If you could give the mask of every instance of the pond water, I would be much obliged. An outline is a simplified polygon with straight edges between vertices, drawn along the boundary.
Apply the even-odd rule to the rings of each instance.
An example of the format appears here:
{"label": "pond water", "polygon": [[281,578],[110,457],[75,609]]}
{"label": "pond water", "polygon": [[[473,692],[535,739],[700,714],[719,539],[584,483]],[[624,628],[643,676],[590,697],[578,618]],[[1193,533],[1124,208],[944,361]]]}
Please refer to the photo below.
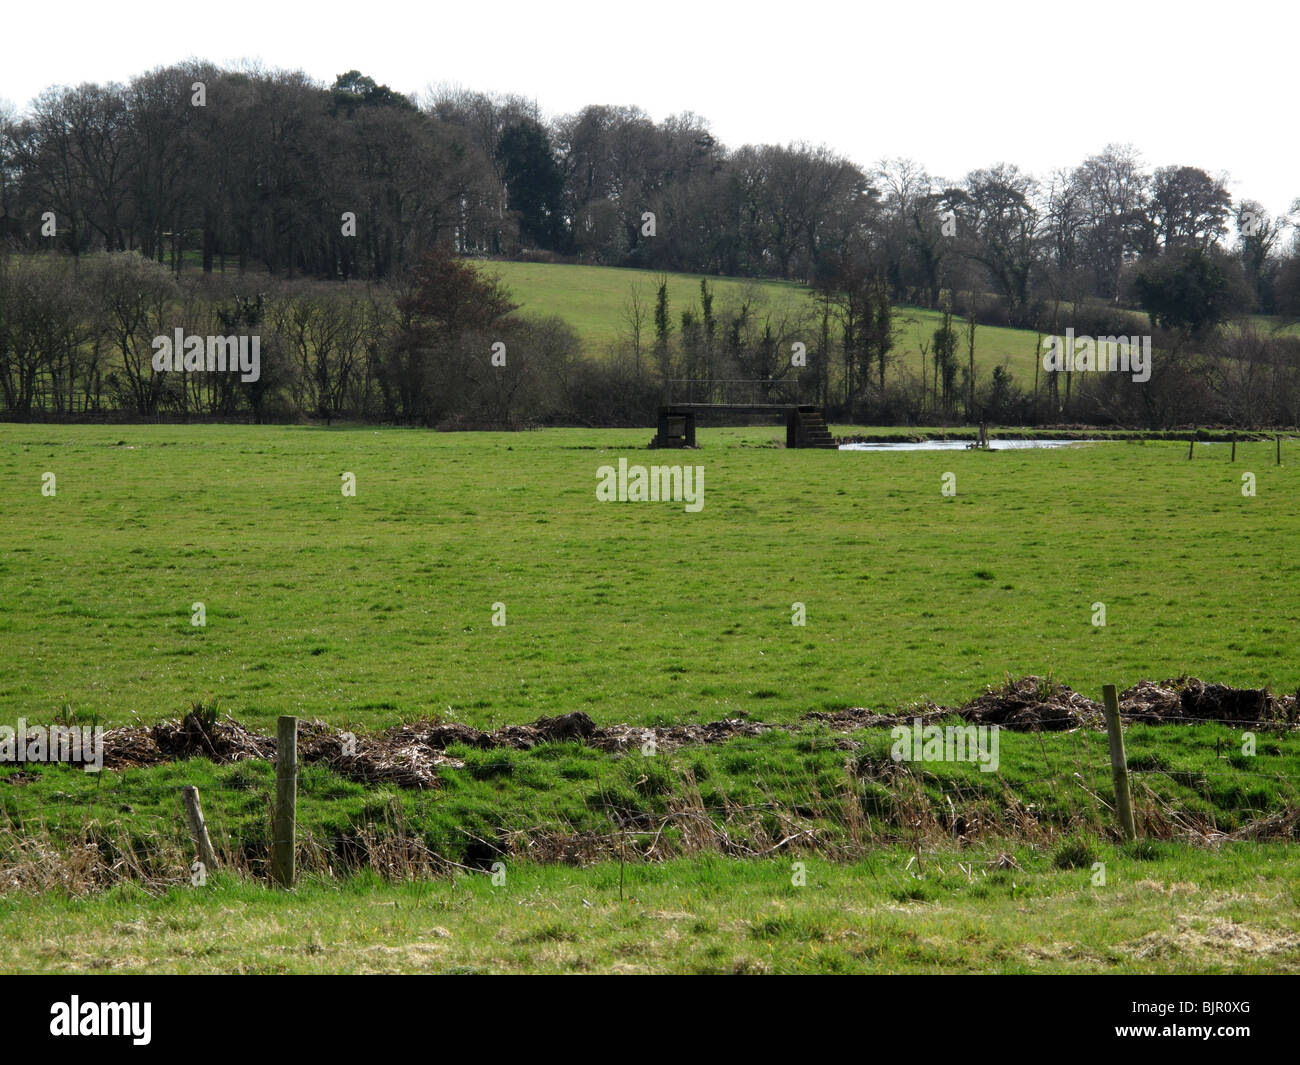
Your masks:
{"label": "pond water", "polygon": [[[920,442],[905,441],[882,443],[851,443],[840,445],[839,450],[880,451],[932,451],[963,450],[968,448],[969,440],[929,440]],[[1049,439],[1009,439],[1005,440],[991,439],[989,443],[989,450],[1011,450],[1066,447],[1071,445],[1097,442],[1090,440]]]}

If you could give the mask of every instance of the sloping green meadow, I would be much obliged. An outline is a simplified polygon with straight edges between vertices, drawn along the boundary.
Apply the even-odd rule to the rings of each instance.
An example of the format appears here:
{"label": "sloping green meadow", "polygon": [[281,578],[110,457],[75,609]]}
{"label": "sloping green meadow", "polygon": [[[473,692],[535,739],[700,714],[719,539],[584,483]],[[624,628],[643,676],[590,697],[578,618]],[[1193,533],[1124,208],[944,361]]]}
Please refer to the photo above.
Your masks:
{"label": "sloping green meadow", "polygon": [[[643,343],[653,336],[653,309],[660,279],[667,279],[670,315],[675,327],[682,311],[693,308],[700,316],[700,275],[627,268],[582,265],[486,261],[479,264],[485,273],[499,276],[518,305],[529,313],[560,316],[577,331],[589,353],[600,355],[629,332],[625,318],[628,301],[635,289],[647,316],[644,326]],[[808,287],[794,282],[718,277],[706,277],[715,299],[715,312],[750,297],[764,303],[778,316],[795,314],[811,304]]]}
{"label": "sloping green meadow", "polygon": [[[397,430],[225,426],[91,427],[8,425],[0,427],[0,721],[47,720],[62,706],[112,725],[175,715],[209,697],[251,727],[269,729],[279,713],[369,728],[434,714],[482,727],[582,709],[599,722],[663,723],[747,714],[773,722],[854,704],[892,710],[921,697],[957,704],[1009,673],[1048,673],[1096,698],[1102,683],[1180,675],[1293,692],[1300,683],[1300,448],[1291,442],[1278,468],[1271,443],[1241,444],[1233,466],[1226,446],[1200,446],[1191,462],[1184,443],[1112,443],[1018,453],[784,451],[778,428],[702,429],[698,452],[647,452],[651,430],[460,434]],[[703,510],[690,514],[682,502],[598,502],[598,467],[628,462],[688,464],[704,468]],[[945,472],[956,474],[956,497],[940,494]],[[343,473],[356,474],[356,497],[342,495]],[[1244,471],[1257,478],[1255,497],[1242,496]],[[1106,626],[1093,626],[1094,603],[1105,603]],[[793,604],[805,604],[806,625],[792,625]],[[43,473],[55,474],[55,495],[42,495]],[[505,626],[492,624],[496,603],[504,604]],[[207,624],[191,624],[199,602]]]}
{"label": "sloping green meadow", "polygon": [[[652,335],[654,298],[660,278],[667,278],[671,317],[675,323],[683,310],[693,308],[699,316],[700,279],[698,275],[591,266],[493,261],[482,264],[485,273],[498,275],[522,309],[530,313],[560,316],[574,328],[588,353],[601,357],[628,332],[625,307],[634,288],[651,316],[644,327],[646,336]],[[979,379],[987,379],[994,367],[1007,365],[1019,386],[1032,391],[1039,350],[1035,331],[980,325],[976,332],[976,366]],[[778,321],[816,310],[809,287],[795,282],[709,277],[717,311],[751,297],[759,301],[758,313],[771,312]],[[942,313],[920,307],[899,305],[894,308],[896,336],[889,376],[895,380],[903,367],[919,379],[925,357],[927,374],[933,374],[932,357],[921,355],[921,344],[932,349],[934,332],[942,325]],[[955,317],[952,326],[960,331],[958,363],[965,367],[967,355],[964,320]],[[810,351],[816,346],[816,336],[806,338]]]}

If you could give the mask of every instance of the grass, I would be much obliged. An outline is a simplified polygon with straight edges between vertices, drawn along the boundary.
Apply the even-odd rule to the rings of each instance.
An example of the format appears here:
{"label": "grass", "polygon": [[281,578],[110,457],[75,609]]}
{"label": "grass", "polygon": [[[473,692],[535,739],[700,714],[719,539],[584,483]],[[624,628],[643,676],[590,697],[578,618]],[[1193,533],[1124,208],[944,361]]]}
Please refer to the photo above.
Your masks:
{"label": "grass", "polygon": [[[277,714],[320,717],[342,727],[376,727],[433,714],[483,728],[581,709],[600,723],[711,720],[743,713],[774,722],[855,705],[891,710],[923,697],[956,704],[1009,673],[1048,673],[1096,698],[1100,685],[1188,673],[1236,685],[1295,691],[1300,678],[1300,527],[1293,518],[1298,454],[1275,467],[1271,442],[1241,444],[1233,467],[1226,447],[1203,447],[1192,462],[1179,442],[1115,443],[1020,453],[843,453],[773,449],[781,429],[702,429],[702,449],[670,457],[705,467],[705,508],[692,515],[679,504],[600,504],[594,494],[599,465],[665,459],[643,450],[651,430],[454,434],[393,430],[208,426],[82,428],[0,425],[0,485],[5,501],[0,558],[0,720],[47,718],[66,704],[107,724],[157,720],[213,696],[245,723],[271,731]],[[341,472],[357,473],[357,497],[340,495]],[[1256,473],[1257,497],[1242,497],[1240,474]],[[42,472],[56,472],[57,496],[41,496]],[[942,473],[956,473],[957,496],[940,495]],[[1093,602],[1106,603],[1106,627],[1092,626]],[[805,603],[807,626],[792,626],[792,603]],[[206,627],[191,625],[194,602],[205,604]],[[495,602],[506,603],[506,626],[491,625]]]}
{"label": "grass", "polygon": [[[465,766],[441,770],[442,788],[418,792],[345,780],[323,765],[305,766],[299,785],[298,834],[320,868],[364,865],[391,841],[410,838],[442,859],[484,867],[505,854],[558,856],[577,839],[591,858],[618,849],[634,860],[684,854],[703,846],[736,854],[777,853],[781,841],[794,835],[796,848],[822,855],[855,856],[874,843],[1017,835],[1050,846],[1083,833],[1099,839],[1111,832],[1111,782],[1105,732],[1000,733],[998,772],[986,773],[970,762],[927,762],[903,773],[890,757],[889,729],[860,730],[849,739],[818,726],[654,753],[613,755],[575,743],[550,743],[529,750],[450,748]],[[198,758],[151,767],[93,774],[68,765],[0,767],[0,823],[26,839],[48,838],[59,846],[90,839],[104,853],[149,856],[149,872],[162,881],[185,879],[188,841],[178,798],[185,784],[199,787],[213,843],[226,860],[263,872],[269,837],[269,797],[274,791],[274,767],[264,760],[222,765]],[[1230,833],[1264,816],[1299,805],[1300,746],[1294,733],[1259,732],[1254,756],[1242,756],[1241,731],[1217,725],[1132,725],[1126,738],[1140,824],[1148,836],[1178,834],[1169,813],[1201,832]],[[705,843],[690,830],[724,825],[726,840],[709,835]],[[10,839],[0,842],[0,860],[17,855]],[[537,841],[564,838],[550,852]]]}
{"label": "grass", "polygon": [[[795,724],[808,710],[901,709],[922,697],[956,705],[1011,673],[1050,675],[1096,698],[1102,683],[1181,675],[1292,692],[1300,683],[1295,442],[1275,467],[1272,441],[1200,449],[1191,462],[1181,442],[1134,441],[1026,452],[849,453],[782,450],[780,428],[702,429],[698,452],[647,453],[647,430],[458,434],[363,428],[0,426],[0,721],[152,722],[207,699],[264,733],[286,712],[360,730],[431,716],[485,728],[583,709],[600,723],[666,724],[734,717]],[[820,725],[655,754],[615,756],[567,742],[522,751],[451,748],[464,763],[426,793],[355,783],[318,764],[303,769],[298,806],[303,886],[289,896],[263,890],[272,766],[189,761],[91,776],[69,766],[0,767],[0,920],[38,931],[0,941],[0,968],[12,971],[1230,971],[1292,971],[1298,967],[1296,847],[1256,842],[1192,848],[1171,839],[1221,840],[1270,814],[1281,818],[1270,839],[1293,839],[1300,755],[1293,733],[1260,732],[1256,756],[1242,757],[1240,731],[1212,726],[1131,726],[1126,739],[1146,849],[1115,848],[1104,733],[1002,734],[999,773],[939,762],[896,776],[886,729],[833,735]],[[598,503],[597,467],[618,460],[703,465],[706,505]],[[197,784],[225,871],[193,888],[178,793]],[[448,861],[485,871],[503,859],[507,878],[445,874]],[[341,472],[357,474],[356,498],[340,495]],[[1241,496],[1241,472],[1256,473],[1257,496]],[[942,473],[956,473],[957,496],[940,495]],[[792,603],[806,605],[807,626],[791,626]],[[56,473],[57,495],[41,495],[43,472]],[[1106,627],[1092,626],[1095,602],[1106,603]],[[795,861],[805,863],[806,887],[791,884]],[[490,623],[496,602],[506,603],[506,626]]]}
{"label": "grass", "polygon": [[748,862],[702,858],[625,869],[622,901],[616,862],[580,869],[524,864],[508,867],[500,884],[485,876],[393,885],[371,877],[305,884],[292,894],[216,879],[203,888],[176,888],[155,899],[126,886],[90,899],[0,897],[0,920],[28,933],[0,938],[0,970],[28,972],[332,973],[415,972],[594,972],[776,973],[903,972],[1048,973],[1236,973],[1300,971],[1300,856],[1294,847],[1233,845],[1210,851],[1169,846],[1144,859],[1107,845],[1097,848],[1106,882],[1094,867],[1062,870],[1041,852],[953,851],[931,855],[920,865],[903,849],[885,850],[858,864],[805,863],[800,887],[792,861]]}
{"label": "grass", "polygon": [[[671,320],[676,330],[682,311],[691,307],[699,317],[700,275],[595,266],[490,261],[482,264],[485,271],[501,276],[515,300],[526,312],[560,316],[575,329],[589,352],[600,354],[619,339],[629,335],[623,313],[632,288],[638,289],[646,315],[642,339],[648,349],[653,340],[655,299],[660,277],[668,277]],[[800,310],[809,303],[807,287],[796,283],[755,279],[707,277],[713,296],[715,313],[720,313],[725,305],[738,303],[748,294],[765,302],[775,312]]]}
{"label": "grass", "polygon": [[[683,310],[690,308],[699,314],[699,276],[693,275],[606,267],[506,262],[485,263],[486,271],[500,275],[521,307],[529,312],[558,315],[574,327],[589,352],[600,354],[628,333],[623,312],[632,287],[639,289],[648,314],[642,342],[653,336],[653,310],[655,294],[661,275],[669,279],[670,312],[675,326]],[[976,335],[976,371],[986,378],[994,366],[1007,365],[1022,387],[1033,388],[1037,336],[1033,331],[979,326]],[[766,304],[775,316],[794,315],[811,306],[809,287],[793,282],[720,278],[708,278],[717,312],[750,294]],[[942,324],[942,313],[914,306],[895,307],[896,337],[894,375],[902,368],[921,378],[921,343],[932,348],[933,334]],[[954,317],[953,326],[961,331],[960,364],[966,365],[964,322]],[[926,375],[933,374],[932,358],[927,362]],[[812,349],[816,338],[809,337],[807,343]]]}

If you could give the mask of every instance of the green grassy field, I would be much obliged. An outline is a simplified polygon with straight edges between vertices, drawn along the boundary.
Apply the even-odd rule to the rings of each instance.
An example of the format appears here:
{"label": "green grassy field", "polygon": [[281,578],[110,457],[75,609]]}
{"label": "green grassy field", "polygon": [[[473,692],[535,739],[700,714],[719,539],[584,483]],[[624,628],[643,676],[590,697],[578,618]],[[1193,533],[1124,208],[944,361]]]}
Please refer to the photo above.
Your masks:
{"label": "green grassy field", "polygon": [[0,920],[31,933],[0,938],[0,971],[217,973],[540,972],[837,973],[841,972],[1134,973],[1271,973],[1300,971],[1300,856],[1294,846],[1234,846],[1211,851],[1166,846],[1145,860],[1106,846],[1092,857],[1106,865],[1103,887],[1093,867],[1061,869],[1042,854],[1021,850],[1007,854],[1017,865],[999,868],[1000,853],[978,850],[934,855],[920,865],[904,850],[886,850],[854,865],[806,862],[803,886],[795,886],[792,861],[748,862],[706,859],[627,867],[620,901],[618,865],[606,863],[583,869],[522,864],[496,886],[485,876],[393,885],[372,877],[305,885],[292,895],[242,883],[175,889],[155,899],[126,887],[87,901],[0,897]]}
{"label": "green grassy field", "polygon": [[[1275,467],[1272,442],[1240,444],[1234,466],[1225,447],[1132,441],[1023,452],[857,453],[783,450],[779,427],[701,430],[699,451],[646,452],[650,430],[451,434],[421,431],[228,426],[72,427],[1,425],[0,722],[47,722],[67,713],[113,725],[178,716],[202,698],[263,732],[283,713],[363,730],[429,717],[487,728],[582,709],[599,723],[670,724],[738,716],[793,725],[808,711],[864,706],[894,712],[924,697],[954,706],[1009,674],[1049,674],[1096,699],[1101,685],[1179,675],[1290,692],[1300,684],[1300,528],[1294,518],[1296,443]],[[998,774],[946,762],[894,778],[884,729],[845,734],[808,726],[643,757],[554,742],[525,752],[453,746],[436,791],[356,783],[319,764],[305,767],[299,791],[303,886],[288,898],[262,889],[273,767],[261,761],[216,766],[203,758],[95,775],[65,766],[0,768],[0,911],[9,926],[58,927],[59,933],[0,938],[0,967],[8,970],[315,971],[1292,971],[1300,964],[1294,846],[1257,842],[1115,850],[1104,732],[1005,734]],[[1293,733],[1262,733],[1256,756],[1240,755],[1240,730],[1211,726],[1132,726],[1127,733],[1140,824],[1156,840],[1222,839],[1278,815],[1266,839],[1292,839],[1300,756]],[[705,504],[598,502],[597,469],[620,460],[702,466]],[[193,889],[178,792],[197,784],[226,872]],[[505,856],[508,878],[430,876],[429,856],[478,868]],[[1109,887],[1093,885],[1093,861],[1107,862]],[[619,854],[627,855],[625,900],[618,901]],[[807,887],[790,884],[794,861],[806,863]],[[341,473],[356,474],[356,497],[341,495]],[[1258,479],[1253,499],[1240,493],[1245,471]],[[793,603],[805,604],[807,625],[791,625]]]}
{"label": "green grassy field", "polygon": [[[1100,684],[1187,674],[1292,692],[1300,682],[1300,526],[1293,517],[1299,454],[1275,467],[1271,443],[1243,444],[1232,467],[1226,446],[1202,447],[1190,463],[1181,443],[1110,443],[1022,453],[846,453],[773,449],[780,429],[702,430],[702,450],[671,457],[705,468],[704,508],[596,501],[598,466],[664,460],[644,448],[651,430],[454,434],[393,430],[230,427],[82,428],[0,426],[0,482],[3,486],[0,718],[49,714],[66,703],[109,724],[158,719],[212,696],[245,722],[267,726],[282,712],[369,727],[436,713],[480,728],[582,709],[600,723],[710,720],[743,712],[775,722],[854,704],[890,710],[920,698],[959,703],[1008,673],[1048,673],[1095,697]],[[342,472],[357,474],[357,497],[341,496]],[[1256,474],[1257,497],[1241,496],[1242,471]],[[56,473],[57,496],[41,495],[42,473]],[[957,496],[940,495],[942,473],[955,473]],[[1093,602],[1106,603],[1107,626],[1092,626]],[[807,626],[791,625],[793,603],[805,603]],[[192,626],[193,603],[204,603],[206,627]],[[491,624],[496,602],[505,603],[505,627]]]}

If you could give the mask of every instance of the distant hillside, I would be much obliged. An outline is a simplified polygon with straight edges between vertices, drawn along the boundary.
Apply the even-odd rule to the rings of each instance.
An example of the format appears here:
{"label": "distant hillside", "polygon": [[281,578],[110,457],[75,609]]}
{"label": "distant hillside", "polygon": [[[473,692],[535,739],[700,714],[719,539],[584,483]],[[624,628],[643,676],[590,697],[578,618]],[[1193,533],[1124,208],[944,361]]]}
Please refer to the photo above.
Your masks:
{"label": "distant hillside", "polygon": [[[653,309],[660,273],[656,271],[613,267],[492,261],[482,264],[486,272],[499,274],[521,306],[531,312],[558,315],[579,332],[589,353],[598,354],[627,331],[623,312],[633,287],[637,288],[649,314],[643,341],[653,336]],[[726,304],[738,301],[747,288],[759,293],[775,308],[801,306],[808,301],[807,287],[789,282],[709,277],[709,285],[715,296],[715,311],[720,311]],[[669,278],[670,311],[676,328],[682,311],[690,307],[699,308],[700,275],[670,273]]]}
{"label": "distant hillside", "polygon": [[[638,287],[649,313],[644,341],[653,336],[653,302],[660,274],[654,271],[595,266],[526,263],[495,261],[483,264],[486,271],[500,275],[521,307],[531,312],[557,315],[569,323],[582,337],[587,352],[598,355],[627,331],[623,313],[632,287]],[[976,365],[981,377],[1006,362],[1017,381],[1027,388],[1033,388],[1036,335],[1032,331],[980,326],[976,334]],[[710,277],[708,282],[715,295],[715,311],[739,300],[747,289],[759,294],[774,312],[792,311],[810,302],[808,287],[790,282]],[[894,355],[897,364],[920,376],[922,342],[928,346],[942,319],[940,312],[907,306],[896,307],[895,323],[900,329]],[[675,326],[683,309],[699,306],[699,275],[668,273],[671,312]],[[965,335],[963,331],[959,362],[966,363]]]}
{"label": "distant hillside", "polygon": [[[518,303],[530,312],[552,314],[564,319],[578,332],[588,353],[599,356],[628,331],[623,315],[631,290],[637,286],[648,310],[643,343],[652,343],[654,299],[660,272],[612,267],[491,261],[483,264],[488,272],[499,274]],[[1007,365],[1017,385],[1029,392],[1034,386],[1037,334],[1031,330],[978,325],[975,360],[978,378],[984,381],[996,366]],[[749,291],[757,294],[774,313],[791,312],[809,303],[809,289],[805,285],[783,281],[709,277],[717,313]],[[921,376],[921,344],[932,347],[933,334],[943,320],[940,312],[907,305],[895,307],[895,324],[898,330],[892,375],[903,368],[917,377]],[[675,328],[684,308],[699,308],[700,275],[669,273],[670,308]],[[954,318],[960,337],[958,360],[961,367],[967,364],[965,322]],[[1256,315],[1251,318],[1261,330],[1278,329],[1278,319]],[[1145,316],[1133,311],[1133,332],[1145,332]],[[1300,327],[1292,325],[1281,332],[1300,336]],[[927,378],[933,373],[932,361],[926,367]],[[814,337],[807,343],[812,352]]]}

